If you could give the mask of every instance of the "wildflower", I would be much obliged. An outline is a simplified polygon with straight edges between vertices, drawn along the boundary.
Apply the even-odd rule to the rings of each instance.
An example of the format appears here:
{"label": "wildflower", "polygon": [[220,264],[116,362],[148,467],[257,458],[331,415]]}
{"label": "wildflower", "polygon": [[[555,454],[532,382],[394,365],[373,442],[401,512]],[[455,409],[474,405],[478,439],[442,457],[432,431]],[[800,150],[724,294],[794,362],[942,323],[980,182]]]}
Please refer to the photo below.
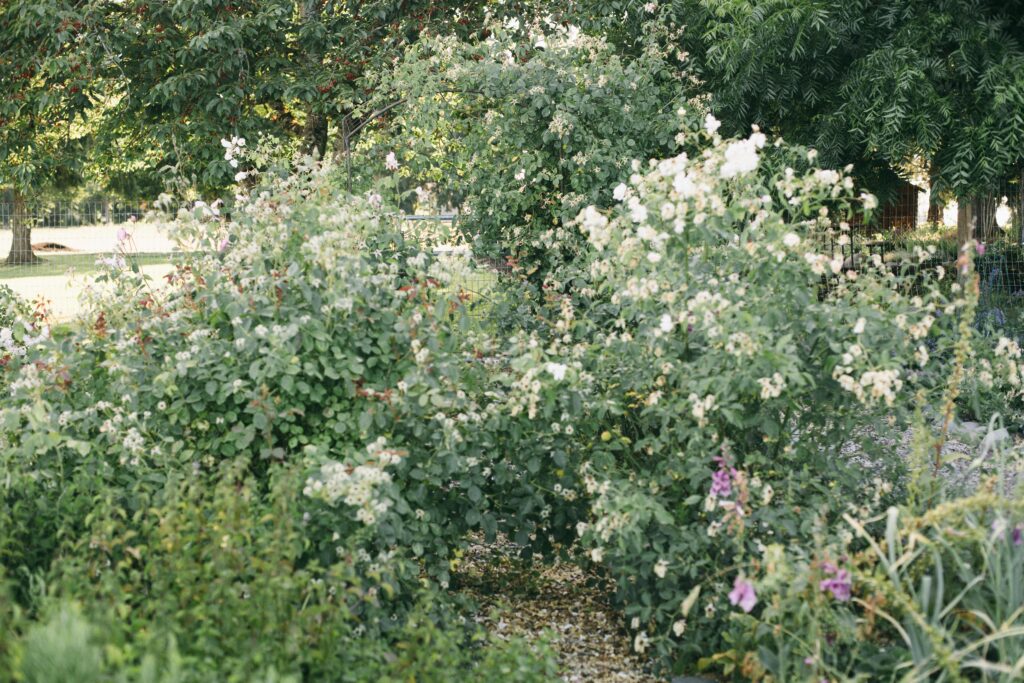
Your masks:
{"label": "wildflower", "polygon": [[731,494],[732,473],[731,468],[727,468],[723,463],[718,470],[712,474],[712,484],[710,492],[710,496],[714,498],[721,497],[729,497]]}
{"label": "wildflower", "polygon": [[668,333],[673,330],[674,324],[671,315],[666,313],[661,316],[660,323],[659,327],[662,332]]}
{"label": "wildflower", "polygon": [[835,565],[830,562],[824,562],[822,566],[824,573],[830,577],[823,580],[819,583],[819,588],[822,592],[827,591],[831,592],[835,600],[842,602],[850,601],[852,584],[849,573],[846,569],[840,569]]}
{"label": "wildflower", "polygon": [[567,365],[558,363],[547,363],[545,368],[552,376],[557,381],[561,381],[565,378],[568,367]]}
{"label": "wildflower", "polygon": [[769,378],[761,378],[757,380],[761,386],[760,396],[764,400],[779,397],[786,386],[785,380],[780,373],[776,372]]}
{"label": "wildflower", "polygon": [[791,232],[784,235],[783,240],[783,244],[788,248],[794,248],[798,246],[801,241],[799,236]]}
{"label": "wildflower", "polygon": [[704,127],[706,131],[710,134],[714,135],[721,126],[721,122],[715,118],[710,112],[705,118]]}
{"label": "wildflower", "polygon": [[681,637],[685,631],[687,624],[685,619],[681,619],[674,622],[672,628],[673,632],[677,637]]}
{"label": "wildflower", "polygon": [[866,322],[865,318],[861,317],[856,321],[853,330],[854,334],[859,335],[863,333],[865,329]]}
{"label": "wildflower", "polygon": [[390,171],[397,171],[399,168],[399,163],[394,152],[393,151],[388,153],[385,160],[385,168]]}
{"label": "wildflower", "polygon": [[636,635],[634,642],[634,649],[639,653],[643,653],[646,649],[649,643],[649,639],[646,632],[641,632]]}
{"label": "wildflower", "polygon": [[526,175],[525,169],[519,169],[514,176],[515,180],[520,181],[524,180]]}
{"label": "wildflower", "polygon": [[873,210],[878,207],[878,199],[874,195],[867,193],[863,193],[859,196],[862,202],[865,210],[869,211]]}
{"label": "wildflower", "polygon": [[663,559],[659,559],[657,563],[654,566],[653,570],[655,575],[659,578],[665,578],[669,566],[667,560]]}
{"label": "wildflower", "polygon": [[621,183],[615,187],[613,191],[613,198],[617,201],[622,201],[627,197],[628,188],[625,183]]}
{"label": "wildflower", "polygon": [[603,561],[603,548],[597,547],[592,549],[590,554],[592,562],[599,563]]}
{"label": "wildflower", "polygon": [[738,606],[745,612],[750,614],[757,602],[756,592],[753,585],[738,575],[734,582],[734,586],[728,597],[731,605]]}

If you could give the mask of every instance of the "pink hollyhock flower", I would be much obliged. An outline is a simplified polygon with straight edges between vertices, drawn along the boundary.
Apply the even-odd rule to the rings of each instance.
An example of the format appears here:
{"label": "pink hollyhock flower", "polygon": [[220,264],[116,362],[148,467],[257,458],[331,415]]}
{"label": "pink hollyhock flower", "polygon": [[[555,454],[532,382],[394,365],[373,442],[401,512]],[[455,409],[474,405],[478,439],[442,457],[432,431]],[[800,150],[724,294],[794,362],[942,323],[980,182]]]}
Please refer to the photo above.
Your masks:
{"label": "pink hollyhock flower", "polygon": [[735,606],[739,606],[743,611],[747,613],[751,612],[757,602],[757,596],[753,585],[739,576],[737,576],[734,582],[734,587],[728,596],[730,603]]}

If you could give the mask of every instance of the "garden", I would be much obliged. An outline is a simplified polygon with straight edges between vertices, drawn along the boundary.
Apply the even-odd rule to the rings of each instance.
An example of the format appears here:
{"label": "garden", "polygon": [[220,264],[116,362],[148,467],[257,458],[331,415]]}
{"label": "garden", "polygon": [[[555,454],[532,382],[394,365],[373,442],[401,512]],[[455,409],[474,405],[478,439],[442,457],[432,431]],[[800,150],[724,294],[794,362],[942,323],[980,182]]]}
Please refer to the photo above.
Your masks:
{"label": "garden", "polygon": [[[10,197],[11,252],[0,281],[0,681],[43,683],[582,681],[1024,681],[1024,146],[1024,3],[665,0],[661,2],[337,2],[314,0],[25,0],[0,7],[0,194]],[[65,320],[2,284],[67,259],[33,251],[31,234],[49,205],[108,194],[147,202],[147,216],[123,220],[112,252],[89,262],[74,316]],[[146,274],[155,257],[136,249],[132,231],[158,223],[177,249],[159,254],[166,276]],[[914,182],[928,187],[919,220],[899,206]]]}

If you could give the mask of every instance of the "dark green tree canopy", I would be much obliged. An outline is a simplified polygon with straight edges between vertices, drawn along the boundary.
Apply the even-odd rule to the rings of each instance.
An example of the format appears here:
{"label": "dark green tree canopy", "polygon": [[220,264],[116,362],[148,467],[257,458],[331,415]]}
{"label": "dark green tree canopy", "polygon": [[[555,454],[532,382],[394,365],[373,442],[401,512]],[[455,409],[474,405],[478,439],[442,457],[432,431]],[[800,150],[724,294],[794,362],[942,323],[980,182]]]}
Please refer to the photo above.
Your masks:
{"label": "dark green tree canopy", "polygon": [[712,99],[713,107],[733,131],[745,130],[754,122],[801,143],[816,145],[827,164],[857,163],[862,175],[874,170],[894,167],[917,155],[929,162],[936,186],[962,196],[983,192],[1018,169],[1024,158],[1024,1],[1007,0],[676,0],[665,13],[688,21],[686,45]]}

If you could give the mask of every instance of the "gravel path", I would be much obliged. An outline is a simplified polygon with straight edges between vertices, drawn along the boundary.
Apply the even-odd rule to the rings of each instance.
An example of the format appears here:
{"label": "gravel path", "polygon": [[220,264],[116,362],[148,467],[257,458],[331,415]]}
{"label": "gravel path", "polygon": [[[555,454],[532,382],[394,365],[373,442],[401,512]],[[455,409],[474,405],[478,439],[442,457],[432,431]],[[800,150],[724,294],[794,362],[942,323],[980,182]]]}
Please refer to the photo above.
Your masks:
{"label": "gravel path", "polygon": [[[73,251],[87,253],[108,253],[116,249],[118,242],[117,236],[120,229],[124,228],[131,234],[134,251],[145,253],[163,253],[177,250],[175,243],[167,236],[165,226],[158,223],[137,223],[133,224],[84,226],[68,228],[33,228],[31,236],[32,243],[37,244],[50,242],[62,245]],[[12,231],[8,229],[0,229],[0,258],[5,258],[11,246]]]}
{"label": "gravel path", "polygon": [[560,659],[563,680],[569,683],[661,683],[667,680],[649,674],[650,664],[632,652],[629,637],[621,628],[623,619],[608,603],[605,597],[611,588],[602,588],[597,578],[586,574],[573,563],[557,563],[550,565],[518,559],[516,546],[502,539],[492,544],[473,543],[464,556],[455,577],[455,586],[475,599],[481,607],[477,621],[490,631],[502,637],[516,636],[539,640],[547,632]]}
{"label": "gravel path", "polygon": [[[33,244],[54,243],[67,247],[72,253],[111,254],[118,246],[118,231],[123,228],[132,236],[127,246],[130,251],[137,253],[167,253],[178,250],[177,245],[167,236],[165,225],[153,223],[138,223],[117,225],[100,225],[69,228],[35,228],[32,232]],[[72,276],[63,274],[34,277],[0,278],[0,283],[5,284],[26,300],[34,301],[41,297],[47,301],[52,319],[59,321],[70,320],[80,311],[79,296],[83,288],[92,283],[92,277],[82,275]],[[163,277],[174,268],[169,264],[143,265],[142,272],[152,278],[153,286],[160,286],[164,281]],[[12,236],[11,230],[0,230],[0,259],[5,258],[10,248]]]}

